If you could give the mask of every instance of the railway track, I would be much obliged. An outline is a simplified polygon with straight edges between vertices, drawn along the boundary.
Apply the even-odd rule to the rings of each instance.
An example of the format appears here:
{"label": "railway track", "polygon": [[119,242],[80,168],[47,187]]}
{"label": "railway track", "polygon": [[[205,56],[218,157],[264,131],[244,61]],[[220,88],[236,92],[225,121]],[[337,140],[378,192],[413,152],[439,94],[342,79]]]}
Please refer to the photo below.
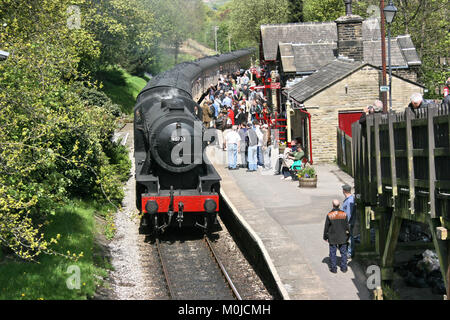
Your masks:
{"label": "railway track", "polygon": [[242,300],[241,296],[233,283],[224,266],[217,255],[211,242],[206,235],[204,238],[185,241],[161,241],[158,237],[155,242],[160,263],[167,287],[170,298],[176,300]]}

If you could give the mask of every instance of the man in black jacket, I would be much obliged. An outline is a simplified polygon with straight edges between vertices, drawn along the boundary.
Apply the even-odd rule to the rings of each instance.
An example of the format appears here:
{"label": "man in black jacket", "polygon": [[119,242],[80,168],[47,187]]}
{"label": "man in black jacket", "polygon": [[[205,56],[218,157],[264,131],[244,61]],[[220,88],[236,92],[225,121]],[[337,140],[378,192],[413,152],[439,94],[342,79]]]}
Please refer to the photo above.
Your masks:
{"label": "man in black jacket", "polygon": [[350,230],[348,221],[346,213],[340,209],[340,204],[339,200],[334,199],[332,203],[333,207],[332,211],[328,213],[325,224],[324,231],[323,239],[329,243],[330,271],[333,273],[337,273],[337,259],[336,254],[338,247],[341,255],[341,262],[340,267],[342,272],[347,272],[347,244]]}

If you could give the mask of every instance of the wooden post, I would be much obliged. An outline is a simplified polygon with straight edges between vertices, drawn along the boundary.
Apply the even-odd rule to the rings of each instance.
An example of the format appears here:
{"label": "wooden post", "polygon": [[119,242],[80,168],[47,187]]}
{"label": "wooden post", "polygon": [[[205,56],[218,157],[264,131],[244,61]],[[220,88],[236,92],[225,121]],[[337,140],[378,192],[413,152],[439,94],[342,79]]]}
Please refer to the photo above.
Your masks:
{"label": "wooden post", "polygon": [[377,223],[376,236],[376,250],[380,257],[383,257],[384,249],[385,251],[386,241],[386,216],[387,212],[386,208],[378,207],[375,210],[375,215]]}
{"label": "wooden post", "polygon": [[395,200],[398,194],[397,186],[396,167],[395,151],[394,130],[393,131],[394,114],[389,112],[388,119],[389,140],[390,154],[391,175],[392,191],[392,200],[393,206],[395,209],[396,205]]}
{"label": "wooden post", "polygon": [[358,176],[357,170],[359,162],[358,160],[358,156],[359,156],[356,151],[356,149],[357,143],[361,143],[361,139],[356,140],[355,133],[356,135],[357,126],[358,126],[355,122],[352,126],[352,137],[351,141],[352,153],[352,168],[353,176],[355,183],[355,189],[356,187],[356,180]]}
{"label": "wooden post", "polygon": [[370,207],[365,207],[362,205],[358,206],[357,205],[357,210],[359,210],[360,218],[360,236],[361,246],[366,250],[370,248],[371,247],[370,230],[371,224],[370,226],[370,217],[369,219],[369,220],[367,219],[368,215],[368,211],[370,211]]}
{"label": "wooden post", "polygon": [[434,117],[438,110],[434,107],[430,107],[428,110],[428,151],[429,173],[429,206],[430,210],[429,213],[432,218],[436,218],[435,205],[436,205],[435,200],[435,183],[436,179],[435,162],[435,157],[434,152],[435,148],[434,125]]}
{"label": "wooden post", "polygon": [[369,198],[371,199],[370,195],[371,191],[372,178],[371,171],[371,129],[370,129],[373,123],[373,116],[368,116],[366,121],[367,131],[367,157],[368,171],[368,175],[369,189],[368,187],[369,193]]}
{"label": "wooden post", "polygon": [[411,120],[412,116],[412,112],[409,107],[406,110],[406,138],[408,166],[409,188],[410,213],[413,214],[415,213],[415,207],[414,203],[415,199],[415,181],[414,166],[413,151],[412,128]]}
{"label": "wooden post", "polygon": [[[448,240],[447,243],[448,244],[447,251],[447,258],[448,256],[447,265],[447,299],[450,300],[450,240]],[[450,126],[450,121],[449,124]]]}
{"label": "wooden post", "polygon": [[395,251],[402,222],[402,218],[395,215],[394,211],[391,220],[388,235],[386,241],[385,247],[382,258],[382,280],[391,280],[393,277],[393,267]]}
{"label": "wooden post", "polygon": [[381,166],[381,162],[380,143],[380,133],[379,128],[380,124],[381,116],[380,114],[376,114],[375,117],[374,135],[375,141],[375,147],[376,167],[377,187],[377,191],[379,195],[383,193],[382,188]]}

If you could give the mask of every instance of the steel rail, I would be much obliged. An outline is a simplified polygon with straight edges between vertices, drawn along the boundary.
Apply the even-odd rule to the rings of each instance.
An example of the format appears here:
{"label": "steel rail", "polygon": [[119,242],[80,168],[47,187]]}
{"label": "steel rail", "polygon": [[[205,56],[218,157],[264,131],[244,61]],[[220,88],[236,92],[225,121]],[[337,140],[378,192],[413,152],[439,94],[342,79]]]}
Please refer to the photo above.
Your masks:
{"label": "steel rail", "polygon": [[242,300],[241,296],[240,295],[227,272],[224,266],[217,255],[210,241],[206,235],[204,239],[207,246],[211,252],[216,262],[217,263],[221,270],[223,275],[237,300]]}
{"label": "steel rail", "polygon": [[175,295],[173,294],[172,285],[169,276],[166,266],[163,256],[161,252],[161,245],[159,237],[157,240],[156,238],[156,245],[162,268],[165,279],[167,284],[169,296],[174,300],[175,300]]}

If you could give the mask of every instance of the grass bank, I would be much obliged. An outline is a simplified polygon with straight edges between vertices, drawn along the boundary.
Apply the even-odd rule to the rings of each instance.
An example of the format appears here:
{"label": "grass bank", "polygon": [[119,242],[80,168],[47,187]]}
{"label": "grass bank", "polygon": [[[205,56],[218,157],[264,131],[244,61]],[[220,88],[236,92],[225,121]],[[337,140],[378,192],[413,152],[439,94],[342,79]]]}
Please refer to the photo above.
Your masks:
{"label": "grass bank", "polygon": [[[103,226],[99,226],[95,221],[97,216],[106,217],[116,210],[111,206],[100,205],[92,201],[75,200],[59,210],[50,220],[44,231],[47,237],[56,237],[59,233],[60,239],[53,249],[66,255],[81,255],[77,262],[58,255],[40,255],[37,263],[20,261],[10,255],[3,256],[0,261],[0,299],[5,300],[82,300],[92,298],[98,286],[102,285],[102,278],[106,277],[110,268],[109,264],[100,253],[100,249],[95,240],[96,235],[104,233]],[[79,281],[76,280],[79,273]]]}
{"label": "grass bank", "polygon": [[147,83],[147,80],[130,74],[120,67],[109,67],[96,73],[96,78],[102,82],[103,86],[101,90],[106,93],[113,102],[121,106],[122,113],[131,114],[135,105],[137,96]]}

